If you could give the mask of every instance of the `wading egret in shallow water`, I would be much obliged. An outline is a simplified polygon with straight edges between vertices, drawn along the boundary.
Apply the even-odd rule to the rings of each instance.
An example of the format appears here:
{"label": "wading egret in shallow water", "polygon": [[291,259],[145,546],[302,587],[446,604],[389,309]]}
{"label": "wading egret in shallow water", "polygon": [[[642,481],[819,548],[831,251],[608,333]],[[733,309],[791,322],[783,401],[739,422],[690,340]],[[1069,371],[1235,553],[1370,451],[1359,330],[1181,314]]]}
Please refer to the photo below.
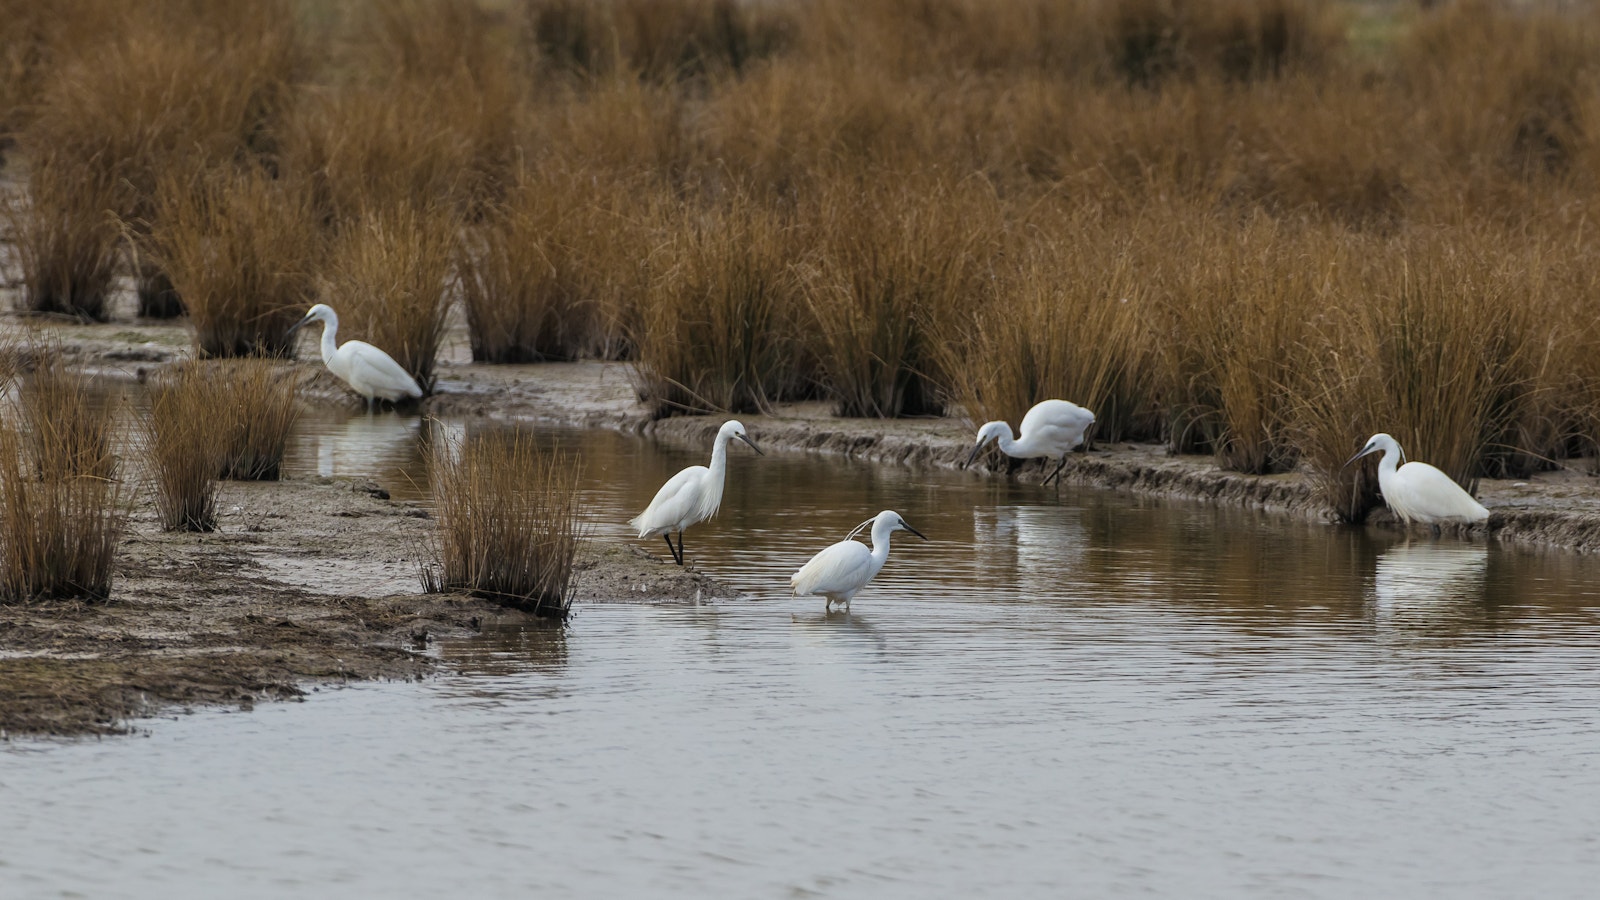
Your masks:
{"label": "wading egret in shallow water", "polygon": [[1346,462],[1346,466],[1367,455],[1379,452],[1383,454],[1378,467],[1380,490],[1388,506],[1406,523],[1417,522],[1435,525],[1444,522],[1480,522],[1488,519],[1489,511],[1444,473],[1430,464],[1413,461],[1396,466],[1405,457],[1398,443],[1388,434],[1380,433],[1371,437],[1364,448]]}
{"label": "wading egret in shallow water", "polygon": [[1053,399],[1040,402],[1031,408],[1021,421],[1021,438],[1014,439],[1010,425],[1002,420],[985,423],[978,431],[976,445],[962,467],[970,465],[989,441],[998,439],[998,446],[1005,455],[1021,459],[1043,458],[1059,460],[1054,470],[1043,480],[1042,485],[1059,476],[1065,464],[1066,454],[1083,443],[1085,434],[1095,420],[1093,412],[1068,401]]}
{"label": "wading egret in shallow water", "polygon": [[[848,608],[851,598],[881,570],[886,561],[890,547],[890,535],[897,530],[906,530],[927,541],[925,536],[911,526],[897,512],[886,510],[854,528],[845,540],[831,545],[815,555],[790,578],[793,596],[821,595],[826,598],[825,608],[830,608],[835,602],[842,603]],[[872,550],[854,539],[869,523],[871,527]]]}
{"label": "wading egret in shallow water", "polygon": [[[736,437],[746,443],[760,455],[760,450],[747,435],[744,426],[736,420],[730,420],[721,427],[715,440],[710,466],[692,466],[684,469],[663,485],[644,512],[632,519],[629,524],[636,528],[640,538],[663,534],[677,565],[684,565],[682,532],[688,526],[711,518],[719,509],[725,483],[727,448],[729,440]],[[670,534],[678,532],[678,546],[673,546]]]}
{"label": "wading egret in shallow water", "polygon": [[367,400],[368,412],[372,411],[376,398],[394,402],[404,398],[420,398],[423,392],[413,377],[385,352],[366,342],[354,340],[337,345],[338,316],[327,304],[318,303],[290,330],[290,334],[315,321],[322,321],[324,325],[320,346],[322,358],[329,370]]}

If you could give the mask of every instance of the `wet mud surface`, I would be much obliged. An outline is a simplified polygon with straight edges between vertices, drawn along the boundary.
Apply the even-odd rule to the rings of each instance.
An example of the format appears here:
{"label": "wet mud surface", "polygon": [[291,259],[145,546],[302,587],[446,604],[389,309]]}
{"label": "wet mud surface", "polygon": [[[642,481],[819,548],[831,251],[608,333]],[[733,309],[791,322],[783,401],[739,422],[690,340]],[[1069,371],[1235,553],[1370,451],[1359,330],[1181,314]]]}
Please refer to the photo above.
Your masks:
{"label": "wet mud surface", "polygon": [[[423,677],[440,663],[429,649],[437,638],[469,634],[506,611],[468,596],[421,594],[415,571],[431,524],[424,509],[410,502],[385,499],[367,483],[321,480],[224,486],[222,529],[208,536],[160,533],[144,502],[138,502],[122,545],[112,603],[0,606],[0,735],[74,735],[123,731],[138,716],[202,705],[250,706],[262,700],[295,698],[324,684],[356,679]],[[626,364],[591,362],[496,367],[471,365],[459,332],[441,358],[439,392],[421,405],[424,415],[523,421],[620,430],[687,447],[707,446],[725,417],[650,418],[637,401]],[[1176,457],[1150,445],[1105,445],[1071,457],[1063,476],[1071,483],[1150,495],[1192,498],[1271,510],[1312,520],[1328,518],[1303,473],[1256,477],[1221,471],[1208,457]],[[972,429],[957,419],[882,421],[834,419],[824,403],[787,405],[771,415],[740,416],[765,450],[815,453],[910,468],[955,468],[971,449]],[[1525,481],[1483,481],[1479,497],[1493,512],[1488,525],[1459,530],[1534,547],[1600,551],[1600,479],[1570,469]],[[592,543],[585,548],[577,602],[689,602],[733,595],[713,579],[664,564],[662,556],[638,546]],[[138,380],[188,355],[188,335],[181,324],[45,325],[54,344],[74,363],[112,378]],[[359,408],[362,403],[311,359],[293,364],[306,402]],[[1014,464],[991,452],[974,469],[1034,483],[1044,477],[1043,463]],[[35,325],[8,318],[0,328],[16,338]]]}

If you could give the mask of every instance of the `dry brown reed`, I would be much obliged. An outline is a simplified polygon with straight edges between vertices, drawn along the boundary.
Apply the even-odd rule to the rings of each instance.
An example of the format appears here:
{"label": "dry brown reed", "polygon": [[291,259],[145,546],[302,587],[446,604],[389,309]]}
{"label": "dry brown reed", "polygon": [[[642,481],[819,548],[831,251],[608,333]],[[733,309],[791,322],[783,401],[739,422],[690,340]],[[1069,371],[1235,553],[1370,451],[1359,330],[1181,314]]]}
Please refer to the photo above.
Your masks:
{"label": "dry brown reed", "polygon": [[512,363],[613,355],[618,352],[619,305],[635,286],[624,282],[639,266],[617,256],[646,250],[633,235],[641,229],[637,219],[638,196],[624,183],[590,174],[550,171],[524,172],[510,196],[467,234],[458,249],[455,267],[467,320],[474,361]]}
{"label": "dry brown reed", "polygon": [[534,0],[526,4],[527,29],[540,60],[553,70],[591,76],[611,76],[625,71],[659,83],[710,75],[739,74],[758,61],[775,55],[789,44],[795,28],[795,12],[781,5],[741,3],[736,0],[605,0],[597,3],[580,0]]}
{"label": "dry brown reed", "polygon": [[1096,412],[1094,436],[1111,442],[1156,437],[1153,294],[1131,252],[1133,233],[1109,238],[1110,248],[1094,241],[1101,228],[1091,209],[1050,215],[1040,230],[1019,229],[1012,239],[1022,245],[1014,263],[1001,277],[993,301],[978,306],[969,322],[953,322],[937,335],[942,370],[951,373],[954,388],[970,419],[1018,422],[1033,404],[1051,398],[1069,399]]}
{"label": "dry brown reed", "polygon": [[419,383],[425,393],[432,390],[437,353],[444,338],[448,310],[447,293],[461,225],[448,207],[413,208],[397,207],[353,221],[339,238],[331,258],[324,299],[343,313],[341,323],[347,323],[352,336],[367,340],[384,350]]}
{"label": "dry brown reed", "polygon": [[46,346],[33,349],[34,370],[20,379],[15,409],[0,418],[0,601],[13,602],[43,598],[80,598],[100,601],[109,597],[115,551],[127,513],[126,490],[117,477],[118,462],[112,448],[112,407],[94,396],[87,377],[63,364],[55,347]]}
{"label": "dry brown reed", "polygon": [[198,352],[205,356],[293,355],[294,343],[287,333],[314,300],[316,270],[325,254],[325,237],[318,226],[310,196],[301,180],[274,177],[253,167],[242,171],[214,170],[192,181],[172,177],[164,181],[154,230],[150,240],[151,250],[186,302]]}
{"label": "dry brown reed", "polygon": [[143,450],[149,467],[160,521],[164,530],[207,532],[215,530],[217,522],[218,475],[230,450],[231,441],[217,434],[217,424],[229,418],[227,391],[199,365],[188,364],[160,376],[151,388],[149,409],[142,421]]}
{"label": "dry brown reed", "polygon": [[632,338],[636,353],[634,381],[640,395],[659,417],[688,412],[746,412],[767,410],[773,401],[794,397],[801,389],[805,373],[796,365],[801,355],[795,317],[800,293],[789,263],[795,243],[793,227],[778,214],[749,203],[731,203],[727,209],[684,211],[682,219],[668,223],[668,241],[661,249],[647,299],[643,301]]}
{"label": "dry brown reed", "polygon": [[94,391],[89,376],[64,361],[57,347],[46,345],[32,349],[34,367],[21,381],[17,401],[26,455],[38,467],[34,473],[43,481],[60,481],[80,476],[108,480],[114,478],[116,459],[113,451],[114,407]]}
{"label": "dry brown reed", "polygon": [[122,230],[117,217],[122,193],[113,174],[96,159],[81,161],[50,155],[35,157],[29,170],[27,195],[9,194],[0,205],[13,239],[11,261],[22,284],[17,304],[21,310],[95,320],[105,319],[118,263]]}
{"label": "dry brown reed", "polygon": [[420,571],[424,590],[431,592],[462,590],[544,617],[564,619],[570,610],[575,573],[575,555],[585,532],[579,492],[581,465],[565,453],[541,448],[531,436],[519,431],[471,434],[458,443],[445,441],[435,445],[430,468],[437,524],[431,562]]}
{"label": "dry brown reed", "polygon": [[817,328],[811,343],[826,391],[834,399],[838,415],[884,418],[941,414],[948,376],[940,370],[935,334],[986,300],[993,288],[989,270],[992,241],[1001,232],[999,203],[985,183],[947,185],[934,180],[885,178],[863,184],[843,177],[825,184],[816,210],[804,213],[817,249],[803,276],[804,296]]}
{"label": "dry brown reed", "polygon": [[221,478],[235,480],[278,480],[291,431],[299,415],[295,374],[292,370],[269,359],[251,358],[214,365],[208,377],[214,378],[222,394],[220,416],[213,424],[224,423],[225,429],[219,441],[224,447]]}
{"label": "dry brown reed", "polygon": [[[53,480],[34,477],[34,470],[66,467],[35,455],[38,449],[9,422],[0,423],[0,602],[18,602],[36,599],[83,599],[102,602],[110,596],[114,559],[128,510],[123,485],[112,477],[83,474]],[[110,461],[94,468],[115,471]]]}

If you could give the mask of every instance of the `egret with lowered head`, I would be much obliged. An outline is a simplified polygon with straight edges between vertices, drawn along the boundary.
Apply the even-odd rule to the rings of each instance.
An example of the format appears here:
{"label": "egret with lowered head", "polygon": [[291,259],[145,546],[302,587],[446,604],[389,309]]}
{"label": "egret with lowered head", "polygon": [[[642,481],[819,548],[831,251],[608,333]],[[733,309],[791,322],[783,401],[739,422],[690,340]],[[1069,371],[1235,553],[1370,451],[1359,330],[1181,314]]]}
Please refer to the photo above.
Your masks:
{"label": "egret with lowered head", "polygon": [[373,409],[376,398],[395,402],[403,398],[421,398],[423,391],[413,377],[384,351],[364,341],[354,340],[337,345],[338,316],[327,304],[318,303],[291,329],[291,333],[317,320],[324,323],[320,346],[322,357],[328,369],[366,399],[369,414]]}
{"label": "egret with lowered head", "polygon": [[1041,458],[1058,460],[1057,465],[1041,484],[1046,485],[1055,477],[1059,488],[1059,476],[1065,465],[1066,454],[1083,443],[1086,432],[1095,420],[1094,413],[1066,400],[1051,399],[1039,402],[1027,412],[1021,423],[1021,436],[1015,439],[1008,423],[998,420],[985,423],[978,431],[976,445],[961,468],[970,465],[989,441],[996,440],[1001,451],[1010,457],[1022,459]]}
{"label": "egret with lowered head", "polygon": [[1388,506],[1406,523],[1417,522],[1438,526],[1442,522],[1480,522],[1488,519],[1489,511],[1440,469],[1428,464],[1414,461],[1397,464],[1405,457],[1398,442],[1387,433],[1379,433],[1372,436],[1363,449],[1346,461],[1345,467],[1367,455],[1382,452],[1378,470],[1380,490]]}
{"label": "egret with lowered head", "polygon": [[[745,427],[738,420],[729,420],[721,427],[715,440],[710,466],[693,466],[683,469],[662,486],[644,512],[629,521],[637,530],[640,538],[663,534],[676,563],[683,566],[683,533],[684,528],[713,517],[720,507],[726,476],[727,444],[735,437],[746,443],[760,455],[764,455],[747,434]],[[678,542],[675,548],[670,535],[675,531],[678,535]]]}
{"label": "egret with lowered head", "polygon": [[[886,562],[890,547],[890,535],[897,530],[906,530],[927,541],[925,536],[910,525],[895,511],[886,510],[855,527],[845,539],[826,548],[814,556],[790,578],[793,596],[820,595],[826,597],[825,610],[837,602],[848,608],[852,597],[874,578]],[[853,539],[870,524],[872,549]]]}

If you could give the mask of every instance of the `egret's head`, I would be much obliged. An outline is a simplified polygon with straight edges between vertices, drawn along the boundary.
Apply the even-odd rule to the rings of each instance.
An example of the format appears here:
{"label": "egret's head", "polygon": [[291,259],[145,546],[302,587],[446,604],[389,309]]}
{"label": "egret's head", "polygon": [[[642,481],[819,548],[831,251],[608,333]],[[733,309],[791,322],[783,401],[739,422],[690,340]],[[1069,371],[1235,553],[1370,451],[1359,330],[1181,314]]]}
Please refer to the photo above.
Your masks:
{"label": "egret's head", "polygon": [[898,513],[888,510],[879,513],[878,520],[888,522],[888,531],[905,530],[927,541],[927,537],[911,526]]}
{"label": "egret's head", "polygon": [[1003,436],[1008,437],[1012,434],[1009,424],[1003,421],[992,421],[984,424],[978,431],[975,445],[967,458],[962,464],[961,468],[966,468],[974,461],[981,450],[990,442],[998,439]]}
{"label": "egret's head", "polygon": [[719,431],[719,439],[725,441],[731,438],[737,438],[750,446],[759,455],[764,455],[749,436],[743,424],[736,420],[728,420]]}
{"label": "egret's head", "polygon": [[309,309],[305,316],[291,329],[291,333],[315,321],[327,322],[336,318],[334,311],[327,304],[317,303]]}
{"label": "egret's head", "polygon": [[1347,466],[1361,458],[1374,453],[1383,452],[1392,448],[1403,457],[1403,453],[1400,449],[1396,440],[1386,433],[1379,433],[1372,436],[1361,450],[1343,464]]}

